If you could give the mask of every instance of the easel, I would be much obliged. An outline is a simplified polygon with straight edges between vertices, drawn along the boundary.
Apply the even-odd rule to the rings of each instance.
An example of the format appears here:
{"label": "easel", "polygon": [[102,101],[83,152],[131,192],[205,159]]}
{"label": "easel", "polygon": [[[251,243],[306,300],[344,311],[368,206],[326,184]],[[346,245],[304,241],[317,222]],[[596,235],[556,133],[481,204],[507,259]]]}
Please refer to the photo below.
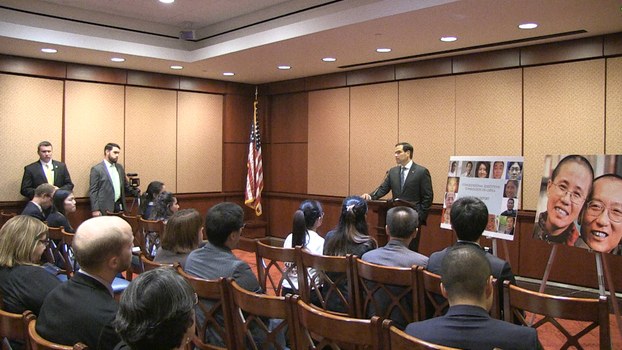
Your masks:
{"label": "easel", "polygon": [[[502,240],[502,245],[506,259],[505,259],[511,266],[510,260],[509,251],[506,240]],[[498,238],[492,237],[491,236],[492,243],[493,255],[498,257],[498,253],[497,252],[498,246],[497,242]]]}
{"label": "easel", "polygon": [[[597,275],[599,287],[599,296],[606,296],[605,283],[606,280],[608,286],[610,295],[609,299],[612,304],[619,334],[622,339],[622,327],[620,311],[612,278],[605,254],[601,252],[594,252],[596,261]],[[544,292],[557,251],[559,245],[555,244],[552,247],[541,284],[539,288],[539,293],[544,293]],[[533,313],[529,321],[529,325],[533,324],[535,316]]]}

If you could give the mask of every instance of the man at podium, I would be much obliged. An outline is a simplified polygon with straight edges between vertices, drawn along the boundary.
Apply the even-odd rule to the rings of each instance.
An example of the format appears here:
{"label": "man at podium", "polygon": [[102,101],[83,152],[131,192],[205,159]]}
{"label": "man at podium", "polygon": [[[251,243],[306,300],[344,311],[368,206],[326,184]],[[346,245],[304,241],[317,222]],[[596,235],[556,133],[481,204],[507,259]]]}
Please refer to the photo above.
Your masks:
{"label": "man at podium", "polygon": [[[385,196],[390,190],[392,193],[392,198],[407,201],[412,203],[419,216],[419,225],[425,225],[427,216],[433,200],[433,190],[431,178],[428,169],[412,161],[413,151],[413,146],[407,142],[402,142],[395,145],[394,155],[397,165],[389,170],[381,184],[373,192],[364,194],[360,196],[367,200],[375,200]],[[417,239],[410,244],[410,249],[417,250],[420,235],[417,235]]]}

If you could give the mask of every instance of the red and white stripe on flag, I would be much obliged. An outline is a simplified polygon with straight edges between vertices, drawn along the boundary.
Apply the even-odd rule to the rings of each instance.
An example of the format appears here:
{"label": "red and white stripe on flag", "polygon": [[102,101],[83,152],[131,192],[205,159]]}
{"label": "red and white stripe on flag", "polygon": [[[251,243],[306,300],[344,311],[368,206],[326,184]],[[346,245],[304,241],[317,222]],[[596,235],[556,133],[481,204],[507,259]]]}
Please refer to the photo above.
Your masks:
{"label": "red and white stripe on flag", "polygon": [[261,193],[263,189],[263,170],[261,144],[261,140],[259,126],[257,118],[257,108],[258,102],[255,100],[254,105],[253,122],[251,128],[247,162],[247,173],[245,195],[245,205],[255,210],[256,217],[262,215],[261,197]]}

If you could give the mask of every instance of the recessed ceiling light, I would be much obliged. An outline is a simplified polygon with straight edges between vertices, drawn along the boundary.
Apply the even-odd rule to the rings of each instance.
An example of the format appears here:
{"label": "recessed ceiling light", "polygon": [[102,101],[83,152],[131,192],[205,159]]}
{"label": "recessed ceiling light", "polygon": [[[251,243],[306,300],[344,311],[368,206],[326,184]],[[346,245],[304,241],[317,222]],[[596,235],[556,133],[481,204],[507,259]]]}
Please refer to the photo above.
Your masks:
{"label": "recessed ceiling light", "polygon": [[124,62],[125,60],[124,58],[118,57],[115,57],[111,58],[111,61],[114,62]]}
{"label": "recessed ceiling light", "polygon": [[236,74],[233,72],[225,72],[224,71],[223,76],[233,76]]}
{"label": "recessed ceiling light", "polygon": [[57,53],[57,49],[49,48],[42,48],[41,51],[45,53]]}
{"label": "recessed ceiling light", "polygon": [[321,61],[328,62],[335,62],[336,60],[336,58],[332,57],[326,57],[321,59],[323,60]]}
{"label": "recessed ceiling light", "polygon": [[176,0],[158,0],[162,3],[169,4],[174,2]]}
{"label": "recessed ceiling light", "polygon": [[440,38],[440,41],[445,42],[453,42],[457,40],[457,37],[451,36],[445,36]]}
{"label": "recessed ceiling light", "polygon": [[387,53],[392,51],[392,49],[388,48],[378,48],[377,47],[376,52],[381,53]]}
{"label": "recessed ceiling light", "polygon": [[183,69],[183,66],[177,65],[171,65],[170,68],[175,70],[179,70]]}
{"label": "recessed ceiling light", "polygon": [[287,65],[279,65],[277,68],[280,70],[287,70],[291,69],[291,66]]}
{"label": "recessed ceiling light", "polygon": [[521,29],[534,29],[538,27],[538,24],[536,23],[523,23],[518,26]]}

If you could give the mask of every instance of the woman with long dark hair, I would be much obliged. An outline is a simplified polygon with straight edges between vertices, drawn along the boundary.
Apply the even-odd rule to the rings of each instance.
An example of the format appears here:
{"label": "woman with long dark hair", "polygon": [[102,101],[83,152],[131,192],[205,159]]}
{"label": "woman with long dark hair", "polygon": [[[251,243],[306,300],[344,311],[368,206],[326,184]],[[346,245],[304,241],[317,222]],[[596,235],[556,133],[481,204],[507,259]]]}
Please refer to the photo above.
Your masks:
{"label": "woman with long dark hair", "polygon": [[173,214],[179,210],[179,206],[178,201],[174,194],[170,192],[165,191],[160,193],[157,197],[155,201],[154,207],[148,220],[160,220],[166,223]]}
{"label": "woman with long dark hair", "polygon": [[60,189],[55,191],[53,198],[53,204],[52,211],[46,219],[48,226],[53,227],[63,227],[67,233],[76,233],[67,218],[67,213],[72,213],[76,211],[76,203],[74,194],[70,191]]}
{"label": "woman with long dark hair", "polygon": [[366,220],[366,214],[368,209],[366,201],[362,198],[358,196],[351,196],[344,199],[342,205],[342,209],[338,226],[326,235],[323,253],[324,255],[343,256],[350,254],[361,256],[366,252],[377,247],[377,243],[368,235],[368,226]]}
{"label": "woman with long dark hair", "polygon": [[[292,248],[297,246],[301,246],[314,254],[320,255],[323,253],[324,239],[316,231],[318,227],[322,224],[324,213],[321,205],[318,201],[312,200],[306,200],[301,203],[299,208],[294,214],[292,226],[292,232],[286,237],[283,247]],[[295,294],[298,289],[298,275],[297,268],[288,266],[288,279],[283,280],[283,286],[282,295],[289,293]],[[315,275],[312,271],[311,275]]]}
{"label": "woman with long dark hair", "polygon": [[160,193],[165,190],[165,183],[158,181],[152,181],[148,186],[146,192],[141,196],[141,200],[139,208],[139,214],[144,218],[148,219],[150,216],[153,209],[155,200]]}

